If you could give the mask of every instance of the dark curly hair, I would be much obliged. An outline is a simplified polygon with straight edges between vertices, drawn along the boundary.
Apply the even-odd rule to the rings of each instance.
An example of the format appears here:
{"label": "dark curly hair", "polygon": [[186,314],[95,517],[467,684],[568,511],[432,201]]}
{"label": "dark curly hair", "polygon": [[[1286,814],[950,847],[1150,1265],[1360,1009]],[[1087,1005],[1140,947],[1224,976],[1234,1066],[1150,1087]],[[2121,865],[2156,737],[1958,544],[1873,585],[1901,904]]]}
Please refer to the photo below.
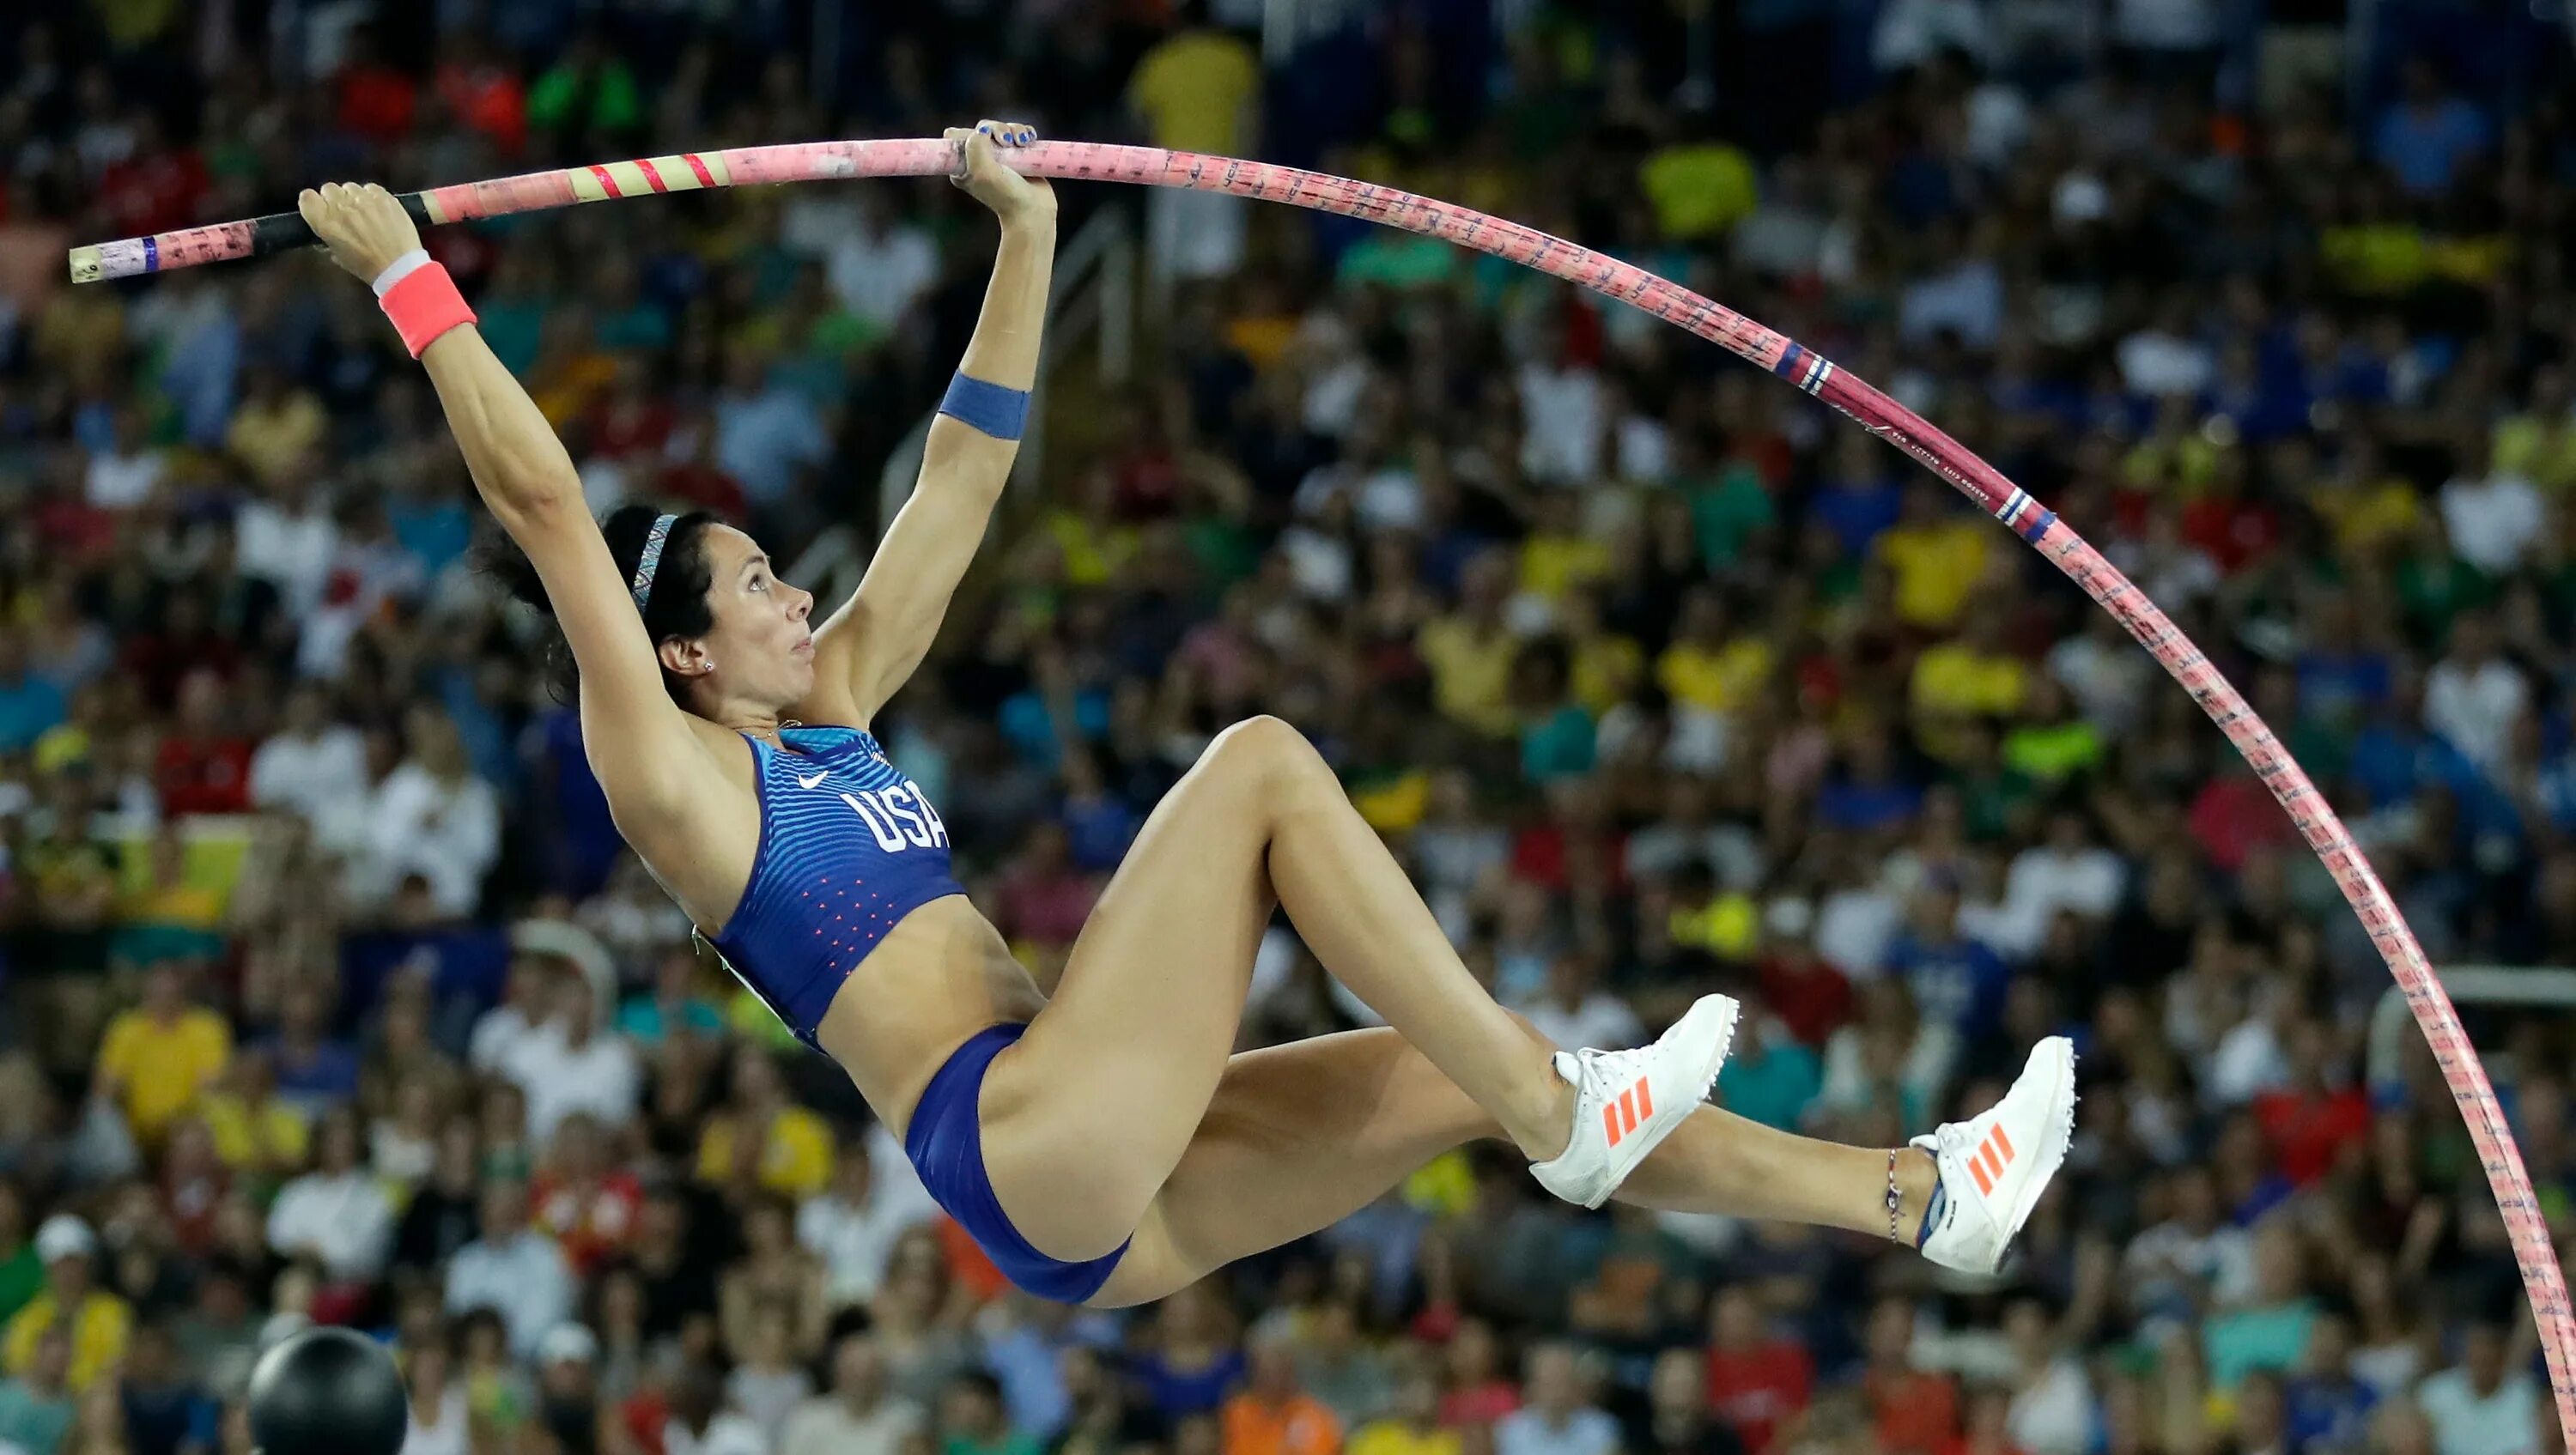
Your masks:
{"label": "dark curly hair", "polygon": [[[693,638],[712,630],[714,621],[708,598],[712,572],[705,550],[705,529],[718,518],[703,509],[679,515],[668,533],[644,614],[644,626],[655,645],[672,637]],[[543,652],[549,686],[558,701],[571,702],[578,682],[577,667],[533,562],[505,539],[488,552],[484,566],[515,598],[535,608],[548,622],[551,636]],[[636,503],[619,507],[598,523],[623,584],[631,581],[653,523],[662,512],[655,505]],[[674,701],[687,708],[686,679],[664,671],[663,683]]]}

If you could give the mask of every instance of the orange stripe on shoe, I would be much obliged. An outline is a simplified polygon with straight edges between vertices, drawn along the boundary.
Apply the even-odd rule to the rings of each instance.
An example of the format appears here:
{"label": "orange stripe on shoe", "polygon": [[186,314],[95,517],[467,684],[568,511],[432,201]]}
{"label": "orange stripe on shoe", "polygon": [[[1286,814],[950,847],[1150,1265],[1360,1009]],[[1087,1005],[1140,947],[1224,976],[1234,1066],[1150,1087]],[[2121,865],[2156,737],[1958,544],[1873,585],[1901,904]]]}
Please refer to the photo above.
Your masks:
{"label": "orange stripe on shoe", "polygon": [[1624,1138],[1625,1134],[1620,1125],[1616,1105],[1604,1104],[1603,1111],[1606,1138],[1609,1146],[1615,1148]]}
{"label": "orange stripe on shoe", "polygon": [[1641,1078],[1635,1086],[1640,1116],[1651,1119],[1654,1114],[1650,1084],[1646,1079]]}
{"label": "orange stripe on shoe", "polygon": [[1981,1193],[1991,1196],[1993,1192],[1993,1181],[1982,1162],[1972,1158],[1968,1164]]}
{"label": "orange stripe on shoe", "polygon": [[1618,1104],[1623,1123],[1623,1131],[1633,1131],[1638,1124],[1638,1116],[1635,1102],[1634,1087],[1622,1091]]}
{"label": "orange stripe on shoe", "polygon": [[1991,1130],[1989,1141],[2000,1153],[2004,1165],[2009,1165],[2015,1156],[2015,1152],[2000,1123]]}

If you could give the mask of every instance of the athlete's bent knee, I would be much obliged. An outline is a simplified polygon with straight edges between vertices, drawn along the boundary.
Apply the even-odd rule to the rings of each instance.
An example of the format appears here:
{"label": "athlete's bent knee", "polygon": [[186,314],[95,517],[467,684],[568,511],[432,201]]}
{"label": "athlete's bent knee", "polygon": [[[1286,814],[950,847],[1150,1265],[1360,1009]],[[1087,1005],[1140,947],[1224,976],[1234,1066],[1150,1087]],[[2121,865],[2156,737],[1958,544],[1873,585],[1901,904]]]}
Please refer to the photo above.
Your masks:
{"label": "athlete's bent knee", "polygon": [[1260,786],[1267,804],[1277,806],[1316,786],[1335,782],[1329,766],[1301,731],[1281,718],[1265,714],[1243,719],[1220,732],[1206,752],[1213,768]]}
{"label": "athlete's bent knee", "polygon": [[1206,750],[1207,756],[1223,761],[1262,763],[1289,757],[1299,751],[1312,752],[1311,746],[1297,728],[1283,719],[1269,714],[1259,714],[1239,720],[1218,732]]}

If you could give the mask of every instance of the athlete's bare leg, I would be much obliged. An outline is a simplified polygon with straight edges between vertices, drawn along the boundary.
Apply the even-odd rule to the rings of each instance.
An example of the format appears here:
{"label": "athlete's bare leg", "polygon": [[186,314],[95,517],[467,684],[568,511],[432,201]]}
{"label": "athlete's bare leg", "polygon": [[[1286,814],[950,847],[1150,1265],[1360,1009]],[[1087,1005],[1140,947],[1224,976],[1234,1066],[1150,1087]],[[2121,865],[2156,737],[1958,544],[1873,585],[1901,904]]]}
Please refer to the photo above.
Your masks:
{"label": "athlete's bare leg", "polygon": [[[1194,1140],[1138,1228],[1133,1245],[1093,1303],[1106,1307],[1152,1301],[1237,1260],[1322,1229],[1362,1208],[1439,1154],[1468,1142],[1500,1136],[1499,1126],[1400,1035],[1383,1029],[1333,1035],[1233,1057]],[[1832,1144],[1782,1133],[1709,1106],[1684,1123],[1628,1179],[1617,1200],[1657,1209],[1814,1224],[1887,1237],[1888,1150]],[[1896,1158],[1901,1207],[1896,1235],[1911,1244],[1936,1176],[1928,1153],[1906,1148]]]}
{"label": "athlete's bare leg", "polygon": [[999,1200],[1021,1234],[1046,1255],[1074,1261],[1107,1254],[1139,1226],[1198,1135],[1229,1066],[1256,946],[1276,901],[1326,968],[1382,1016],[1533,1160],[1556,1156],[1570,1129],[1572,1092],[1549,1066],[1554,1048],[1501,1008],[1470,973],[1379,837],[1356,813],[1328,767],[1293,726],[1259,717],[1226,730],[1156,809],[1077,940],[1054,998],[1019,1043],[994,1060],[981,1097],[985,1162]]}

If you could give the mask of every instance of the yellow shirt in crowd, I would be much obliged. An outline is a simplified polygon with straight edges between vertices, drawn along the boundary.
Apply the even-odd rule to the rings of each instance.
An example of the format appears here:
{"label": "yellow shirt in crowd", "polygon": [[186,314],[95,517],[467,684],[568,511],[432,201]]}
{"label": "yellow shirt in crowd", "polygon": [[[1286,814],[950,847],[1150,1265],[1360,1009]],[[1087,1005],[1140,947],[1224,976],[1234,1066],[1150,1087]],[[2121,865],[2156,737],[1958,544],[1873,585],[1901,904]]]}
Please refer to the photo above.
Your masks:
{"label": "yellow shirt in crowd", "polygon": [[1407,834],[1422,822],[1429,805],[1431,779],[1421,768],[1409,768],[1394,777],[1370,783],[1350,793],[1352,804],[1371,827],[1385,834]]}
{"label": "yellow shirt in crowd", "polygon": [[1199,30],[1174,35],[1151,48],[1140,61],[1128,91],[1129,105],[1150,123],[1155,146],[1223,155],[1238,152],[1245,114],[1261,78],[1258,59],[1249,44],[1219,31]]}
{"label": "yellow shirt in crowd", "polygon": [[1713,649],[1682,641],[1667,648],[1657,662],[1657,681],[1674,701],[1711,711],[1726,712],[1744,709],[1754,700],[1769,677],[1773,665],[1770,645],[1758,637],[1743,637]]}
{"label": "yellow shirt in crowd", "polygon": [[[132,1311],[123,1300],[111,1294],[94,1291],[85,1297],[73,1318],[68,1385],[77,1392],[123,1359],[131,1333]],[[13,1316],[0,1334],[0,1368],[12,1377],[23,1376],[33,1363],[39,1341],[61,1315],[61,1307],[51,1289],[41,1292]]]}
{"label": "yellow shirt in crowd", "polygon": [[1081,588],[1107,585],[1135,554],[1141,539],[1133,528],[1091,519],[1077,511],[1059,510],[1047,514],[1042,527],[1057,547],[1066,584]]}
{"label": "yellow shirt in crowd", "polygon": [[1874,550],[1895,575],[1895,610],[1910,625],[1934,629],[1945,628],[1954,623],[1984,570],[1991,531],[1985,522],[1957,518],[1926,525],[1897,526],[1882,534]]}
{"label": "yellow shirt in crowd", "polygon": [[1924,749],[1936,758],[1955,762],[1968,748],[1958,728],[1965,720],[2008,715],[2021,709],[2028,687],[2028,670],[2020,660],[2005,654],[1986,655],[1962,643],[1951,642],[1929,649],[1917,659],[1910,685],[1911,702],[1918,719],[1915,732]]}
{"label": "yellow shirt in crowd", "polygon": [[142,1010],[129,1010],[117,1016],[107,1029],[98,1058],[98,1071],[121,1082],[124,1108],[136,1134],[154,1140],[219,1077],[230,1056],[231,1042],[228,1028],[222,1017],[204,1008],[190,1008],[166,1025]]}
{"label": "yellow shirt in crowd", "polygon": [[1645,663],[1641,646],[1629,636],[1605,633],[1576,645],[1570,655],[1570,689],[1575,700],[1598,717],[1632,698],[1635,686],[1642,678]]}
{"label": "yellow shirt in crowd", "polygon": [[1951,642],[1928,649],[1917,660],[1911,683],[1911,698],[1917,711],[1946,716],[2001,715],[2016,712],[2022,705],[2027,688],[2027,669],[2019,659],[2005,653],[1985,654],[1963,643]]}
{"label": "yellow shirt in crowd", "polygon": [[1417,651],[1432,673],[1434,702],[1444,715],[1491,737],[1509,736],[1515,728],[1507,700],[1510,672],[1520,644],[1510,632],[1498,627],[1486,636],[1464,618],[1449,617],[1427,623],[1417,637]]}
{"label": "yellow shirt in crowd", "polygon": [[2526,411],[2506,418],[2497,424],[2492,435],[2491,459],[2497,473],[2523,475],[2546,491],[2562,492],[2576,486],[2576,419],[2544,420]]}
{"label": "yellow shirt in crowd", "polygon": [[210,1092],[203,1098],[199,1109],[219,1158],[231,1169],[263,1167],[295,1168],[303,1162],[311,1131],[304,1118],[285,1102],[272,1098],[254,1107],[232,1092]]}
{"label": "yellow shirt in crowd", "polygon": [[1418,1432],[1405,1422],[1385,1419],[1363,1427],[1346,1446],[1346,1455],[1463,1455],[1463,1440],[1458,1431],[1438,1427]]}
{"label": "yellow shirt in crowd", "polygon": [[2176,494],[2186,497],[2196,496],[2216,475],[2224,448],[2194,432],[2179,434],[2165,432],[2141,441],[2125,453],[2122,464],[2123,476],[2132,487],[2152,494]]}
{"label": "yellow shirt in crowd", "polygon": [[2424,515],[2419,496],[2413,486],[2402,478],[2390,477],[2369,484],[2339,489],[2322,489],[2309,492],[2309,500],[2328,523],[2338,546],[2347,551],[2372,552],[2408,539]]}
{"label": "yellow shirt in crowd", "polygon": [[273,408],[245,402],[235,413],[225,440],[228,450],[247,464],[262,481],[272,482],[282,477],[297,457],[320,444],[328,422],[320,402],[309,392],[298,390],[280,397]]}
{"label": "yellow shirt in crowd", "polygon": [[[833,1142],[822,1119],[801,1107],[787,1107],[773,1116],[767,1131],[758,1174],[762,1188],[799,1200],[819,1194],[832,1179]],[[724,1116],[711,1122],[702,1136],[697,1171],[699,1180],[711,1184],[729,1182],[735,1154],[735,1119]]]}
{"label": "yellow shirt in crowd", "polygon": [[1597,581],[1608,575],[1611,562],[1607,544],[1578,534],[1539,533],[1529,535],[1522,546],[1520,560],[1520,583],[1523,589],[1550,602],[1561,598],[1569,588]]}
{"label": "yellow shirt in crowd", "polygon": [[1714,141],[1668,147],[1651,156],[1640,169],[1640,185],[1655,213],[1662,237],[1674,241],[1706,239],[1724,232],[1754,211],[1760,199],[1754,170],[1747,155],[1735,147]]}

